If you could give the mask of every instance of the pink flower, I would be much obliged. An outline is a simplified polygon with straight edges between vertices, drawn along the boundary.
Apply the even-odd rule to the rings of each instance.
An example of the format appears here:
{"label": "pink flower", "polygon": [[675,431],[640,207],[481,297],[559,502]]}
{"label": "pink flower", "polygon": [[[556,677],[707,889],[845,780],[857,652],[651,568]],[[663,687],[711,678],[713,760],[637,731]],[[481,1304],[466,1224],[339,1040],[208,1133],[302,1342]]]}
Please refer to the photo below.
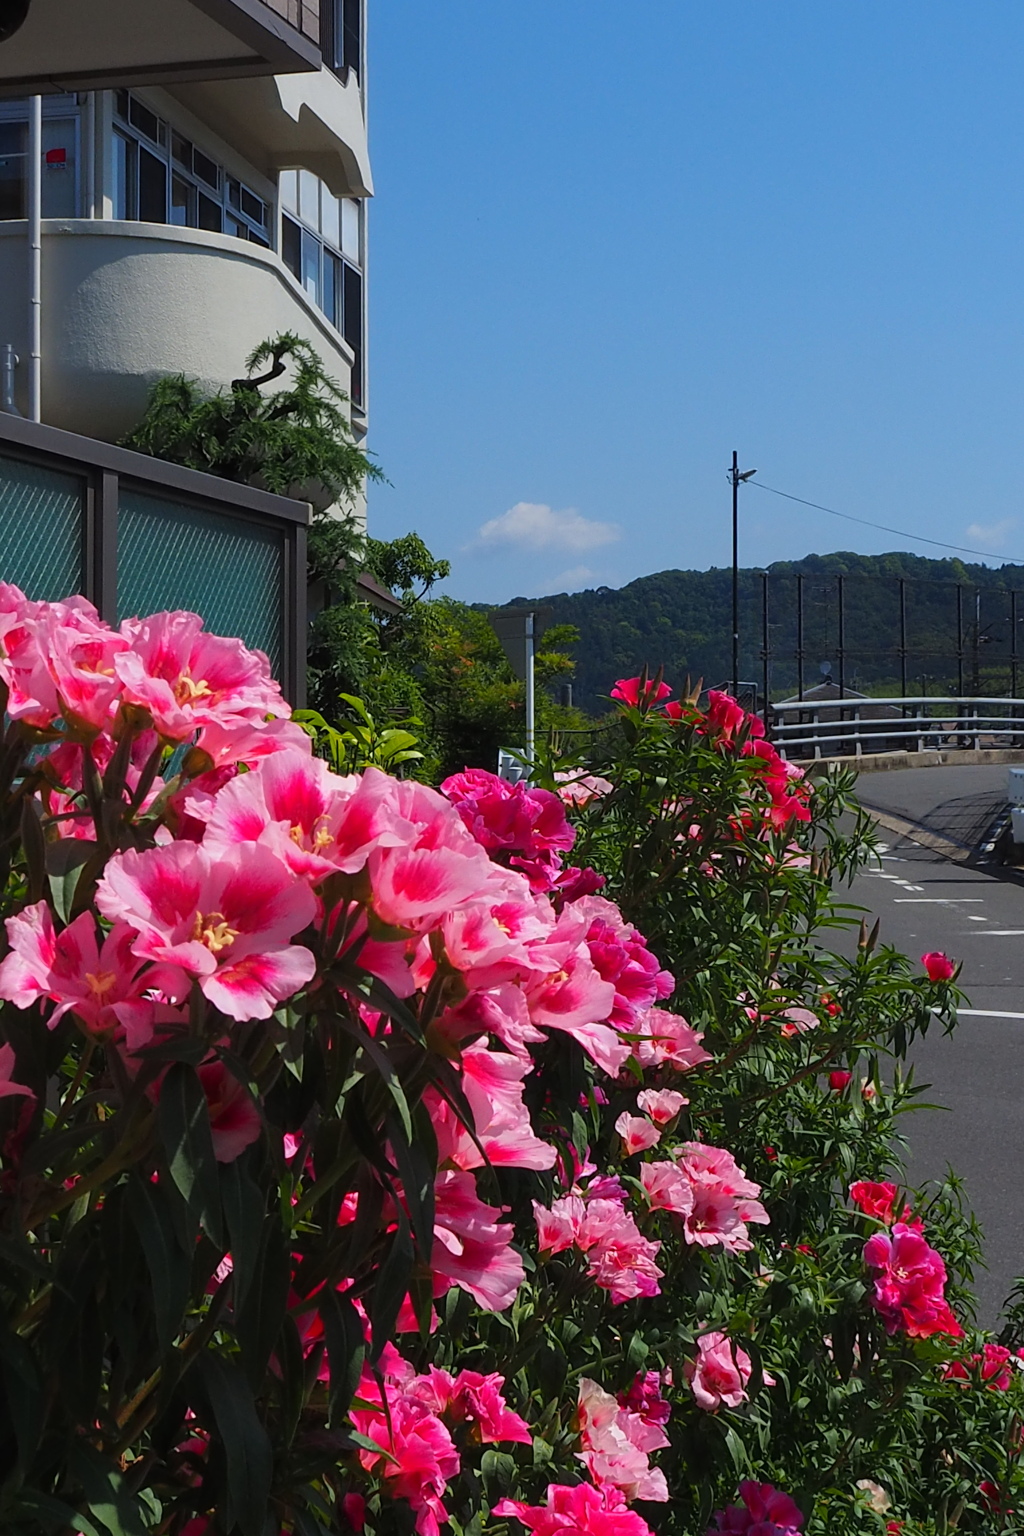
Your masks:
{"label": "pink flower", "polygon": [[835,1092],[842,1092],[847,1088],[852,1080],[852,1073],[847,1070],[835,1070],[829,1073],[828,1079],[830,1088]]}
{"label": "pink flower", "polygon": [[679,1167],[692,1184],[693,1208],[684,1220],[684,1234],[687,1241],[702,1246],[721,1245],[731,1252],[748,1251],[752,1245],[747,1234],[747,1223],[768,1224],[768,1213],[756,1198],[761,1188],[747,1178],[726,1150],[692,1142],[681,1145],[677,1152]]}
{"label": "pink flower", "polygon": [[571,1195],[555,1200],[549,1210],[535,1201],[533,1207],[538,1237],[538,1246],[541,1251],[548,1251],[554,1254],[567,1250],[575,1245],[584,1219],[586,1208],[584,1200],[579,1195]]}
{"label": "pink flower", "polygon": [[680,1072],[685,1072],[714,1058],[700,1046],[703,1034],[693,1030],[685,1020],[657,1008],[650,1008],[640,1014],[631,1032],[638,1036],[633,1051],[641,1067],[652,1068],[664,1065]]}
{"label": "pink flower", "polygon": [[461,1060],[463,1090],[472,1110],[476,1141],[446,1101],[431,1089],[426,1096],[438,1138],[438,1162],[452,1161],[466,1171],[483,1165],[485,1159],[495,1166],[507,1166],[541,1170],[551,1167],[556,1159],[555,1149],[535,1136],[523,1098],[523,1080],[531,1069],[531,1062],[518,1056],[494,1051],[478,1043],[463,1049]]}
{"label": "pink flower", "polygon": [[[388,1389],[387,1410],[352,1408],[349,1417],[356,1430],[382,1448],[378,1454],[361,1447],[357,1455],[364,1469],[379,1476],[392,1496],[406,1499],[416,1514],[415,1527],[420,1536],[438,1536],[439,1528],[448,1518],[442,1499],[449,1480],[459,1472],[460,1460],[449,1432],[438,1416],[403,1390]],[[365,1371],[356,1394],[359,1401],[380,1401],[380,1391],[374,1378]]]}
{"label": "pink flower", "polygon": [[4,1044],[0,1049],[0,1098],[23,1096],[35,1102],[38,1097],[32,1089],[14,1080],[12,1076],[17,1064],[14,1050],[10,1044]]}
{"label": "pink flower", "polygon": [[721,1533],[727,1533],[731,1536],[796,1536],[803,1523],[803,1515],[791,1498],[771,1485],[748,1480],[740,1483],[739,1492],[743,1504],[715,1513],[715,1526],[709,1529],[707,1536],[717,1536]]}
{"label": "pink flower", "polygon": [[310,950],[288,942],[315,917],[316,899],[267,848],[242,845],[215,855],[192,843],[176,843],[141,852],[133,850],[111,859],[97,889],[96,904],[105,916],[124,919],[138,932],[132,948],[138,957],[158,961],[197,978],[202,992],[222,1012],[238,1020],[270,1017],[275,1007],[311,980],[316,966]]}
{"label": "pink flower", "polygon": [[[752,1371],[752,1360],[743,1349],[733,1344],[724,1332],[714,1331],[700,1337],[697,1342],[698,1352],[696,1359],[685,1363],[684,1373],[699,1407],[710,1412],[717,1411],[722,1405],[733,1409],[748,1398],[746,1390]],[[766,1385],[774,1385],[774,1379],[764,1373],[763,1378]]]}
{"label": "pink flower", "polygon": [[1013,1353],[1006,1347],[990,1342],[986,1342],[981,1353],[973,1353],[968,1361],[954,1360],[945,1366],[942,1379],[969,1382],[973,1377],[990,1390],[1004,1392],[1009,1389],[1013,1374],[1012,1365],[1021,1366],[1022,1352]]}
{"label": "pink flower", "polygon": [[267,656],[247,649],[241,641],[207,634],[198,615],[181,611],[159,613],[142,620],[126,620],[120,631],[131,647],[114,656],[114,668],[123,686],[124,698],[147,709],[159,734],[167,740],[184,741],[204,724],[225,724],[239,720],[257,724],[267,715],[286,716],[291,713],[271,675]]}
{"label": "pink flower", "polygon": [[602,778],[580,772],[568,771],[561,771],[554,773],[559,796],[566,804],[584,807],[594,799],[603,797],[611,793],[614,787],[610,782]]}
{"label": "pink flower", "polygon": [[677,1163],[670,1161],[657,1161],[643,1164],[640,1170],[640,1178],[645,1197],[653,1210],[664,1210],[687,1218],[691,1215],[694,1205],[694,1191],[692,1183]]}
{"label": "pink flower", "polygon": [[952,979],[956,968],[953,962],[942,952],[929,952],[921,956],[921,962],[925,969],[929,979],[933,982],[944,982]]}
{"label": "pink flower", "polygon": [[590,920],[585,938],[591,959],[599,975],[614,986],[614,1005],[608,1015],[609,1021],[621,1030],[631,1030],[645,1011],[656,1002],[671,994],[676,982],[669,971],[662,969],[641,935],[632,925],[625,922],[615,904],[600,897],[592,896],[579,899],[572,908],[577,917],[584,915]]}
{"label": "pink flower", "polygon": [[893,1219],[896,1199],[899,1193],[898,1185],[891,1182],[876,1182],[860,1180],[850,1186],[849,1195],[861,1212],[890,1225]]}
{"label": "pink flower", "polygon": [[455,1378],[447,1371],[431,1366],[425,1375],[419,1376],[408,1386],[408,1393],[450,1424],[469,1422],[476,1425],[482,1443],[498,1443],[505,1441],[532,1444],[532,1434],[525,1421],[507,1407],[503,1394],[506,1379],[498,1373],[486,1375],[469,1370],[461,1370]]}
{"label": "pink flower", "polygon": [[731,695],[722,691],[709,690],[704,729],[706,733],[713,736],[724,746],[731,746],[740,732],[746,727],[751,737],[764,737],[764,724],[754,716],[748,714]]}
{"label": "pink flower", "polygon": [[908,1336],[926,1338],[938,1332],[960,1338],[964,1333],[944,1297],[946,1272],[943,1260],[918,1231],[901,1222],[896,1222],[889,1233],[875,1232],[865,1245],[864,1259],[875,1280],[872,1304],[881,1316],[889,1333],[905,1332]]}
{"label": "pink flower", "polygon": [[208,1105],[215,1159],[219,1162],[232,1162],[259,1137],[262,1127],[259,1111],[249,1091],[221,1061],[215,1061],[198,1067],[198,1074]]}
{"label": "pink flower", "polygon": [[615,682],[610,694],[611,698],[621,701],[630,707],[641,708],[651,708],[655,704],[668,697],[672,691],[671,686],[663,682],[655,683],[652,679],[643,686],[643,694],[641,699],[641,677],[627,679],[620,679]]}
{"label": "pink flower", "polygon": [[678,1115],[680,1111],[689,1101],[684,1095],[672,1090],[653,1090],[647,1089],[640,1092],[637,1100],[638,1106],[658,1126],[666,1126]]}
{"label": "pink flower", "polygon": [[[671,1415],[671,1405],[661,1394],[663,1374],[656,1370],[638,1373],[627,1390],[618,1394],[619,1403],[644,1419],[648,1425],[659,1428],[666,1425]],[[666,1369],[664,1374],[664,1385],[671,1385],[671,1371]]]}
{"label": "pink flower", "polygon": [[660,1139],[661,1134],[656,1125],[648,1119],[623,1112],[615,1122],[615,1129],[622,1139],[625,1155],[633,1155],[654,1146]]}
{"label": "pink flower", "polygon": [[517,1518],[538,1536],[600,1536],[651,1536],[650,1528],[639,1515],[628,1510],[621,1494],[613,1487],[606,1485],[600,1489],[582,1483],[572,1486],[552,1484],[548,1486],[545,1505],[531,1506],[519,1501],[504,1499],[491,1511],[496,1517]]}
{"label": "pink flower", "polygon": [[94,917],[86,911],[58,934],[46,902],[40,902],[5,920],[11,950],[0,966],[0,995],[22,1009],[47,999],[57,1004],[48,1020],[50,1029],[71,1009],[88,1029],[97,1033],[118,1032],[121,1024],[117,1009],[124,1002],[139,1000],[150,981],[139,976],[145,962],[131,952],[136,932],[127,924],[119,921],[99,945]]}
{"label": "pink flower", "polygon": [[501,1311],[510,1306],[525,1276],[521,1258],[511,1245],[514,1227],[495,1221],[501,1212],[479,1200],[473,1175],[458,1169],[439,1172],[435,1181],[435,1217],[434,1242],[431,1263],[434,1274],[435,1295],[441,1295],[454,1284],[470,1293],[481,1307],[489,1311]]}
{"label": "pink flower", "polygon": [[556,1253],[575,1247],[587,1257],[589,1278],[608,1292],[614,1302],[658,1294],[662,1272],[655,1261],[661,1245],[645,1239],[619,1200],[599,1196],[584,1201],[580,1196],[572,1195],[555,1201],[550,1211],[534,1203],[539,1250]]}
{"label": "pink flower", "polygon": [[500,862],[523,871],[535,891],[549,891],[562,866],[561,854],[573,846],[576,831],[568,824],[560,798],[549,791],[519,783],[514,784],[482,769],[470,769],[446,779],[441,787],[478,843]]}
{"label": "pink flower", "polygon": [[582,1377],[579,1384],[578,1413],[581,1449],[577,1454],[597,1487],[609,1485],[618,1489],[628,1503],[637,1498],[667,1502],[668,1490],[664,1474],[650,1467],[650,1453],[670,1444],[662,1428],[624,1406],[592,1380]]}

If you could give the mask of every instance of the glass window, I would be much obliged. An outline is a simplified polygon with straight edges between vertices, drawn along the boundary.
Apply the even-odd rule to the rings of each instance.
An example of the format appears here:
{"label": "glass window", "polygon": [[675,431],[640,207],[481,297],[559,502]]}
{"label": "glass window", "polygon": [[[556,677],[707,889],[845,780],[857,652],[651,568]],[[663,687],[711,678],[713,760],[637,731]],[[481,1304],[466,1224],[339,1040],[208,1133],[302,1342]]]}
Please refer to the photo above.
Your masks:
{"label": "glass window", "polygon": [[341,247],[341,233],[340,200],[331,194],[326,185],[321,185],[321,220],[320,229],[325,241],[337,248]]}
{"label": "glass window", "polygon": [[171,179],[170,223],[179,226],[195,227],[197,221],[196,212],[196,190],[183,178],[176,174]]}
{"label": "glass window", "polygon": [[320,226],[319,207],[319,196],[320,186],[319,179],[308,170],[299,170],[299,203],[298,212],[301,219],[312,229],[319,230]]}
{"label": "glass window", "polygon": [[0,220],[23,219],[26,215],[26,196],[25,192],[27,124],[15,122],[0,122]]}
{"label": "glass window", "polygon": [[302,261],[302,232],[299,226],[287,217],[282,220],[282,258],[287,268],[301,281]]}
{"label": "glass window", "polygon": [[345,256],[357,265],[361,265],[361,253],[360,232],[361,210],[359,202],[353,199],[344,198],[341,204],[341,224],[342,222],[340,248]]}
{"label": "glass window", "polygon": [[197,148],[193,148],[192,161],[192,168],[196,177],[214,190],[219,190],[220,184],[220,171],[216,163]]}
{"label": "glass window", "polygon": [[78,210],[77,183],[77,120],[73,118],[44,118],[42,125],[42,211],[45,218],[63,218],[76,217]]}
{"label": "glass window", "polygon": [[166,145],[166,127],[154,113],[146,107],[135,97],[130,95],[128,106],[128,122],[155,142],[162,145]]}
{"label": "glass window", "polygon": [[323,298],[322,307],[326,316],[334,325],[338,324],[343,289],[342,262],[330,252],[325,250],[323,256]]}
{"label": "glass window", "polygon": [[137,193],[137,144],[115,130],[113,138],[113,211],[115,219],[130,220],[138,218]]}
{"label": "glass window", "polygon": [[197,195],[198,199],[198,227],[211,232],[222,232],[223,223],[221,205],[200,190]]}
{"label": "glass window", "polygon": [[305,290],[316,303],[320,303],[321,290],[320,277],[320,263],[321,247],[319,241],[307,231],[302,230],[302,266],[300,280]]}
{"label": "glass window", "polygon": [[144,222],[168,222],[167,191],[168,174],[166,165],[141,144],[138,148],[138,218]]}
{"label": "glass window", "polygon": [[279,181],[279,194],[282,208],[298,215],[298,174],[296,170],[289,170],[280,172]]}

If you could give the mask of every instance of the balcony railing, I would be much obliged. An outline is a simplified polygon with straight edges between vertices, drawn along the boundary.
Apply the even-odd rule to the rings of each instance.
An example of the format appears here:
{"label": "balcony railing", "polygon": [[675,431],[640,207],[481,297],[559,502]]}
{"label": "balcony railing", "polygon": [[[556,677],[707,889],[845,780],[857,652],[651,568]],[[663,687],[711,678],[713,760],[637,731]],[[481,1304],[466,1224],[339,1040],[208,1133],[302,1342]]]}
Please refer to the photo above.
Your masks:
{"label": "balcony railing", "polygon": [[16,584],[32,598],[51,601],[82,592],[108,622],[164,610],[185,609],[200,613],[210,631],[242,638],[249,647],[265,651],[290,703],[304,703],[306,639],[306,545],[310,506],[52,428],[0,413],[0,579]]}
{"label": "balcony railing", "polygon": [[895,751],[923,751],[950,748],[1017,747],[1024,744],[1024,700],[1004,697],[899,697],[832,700],[818,704],[808,700],[779,702],[770,706],[772,740],[791,760]]}

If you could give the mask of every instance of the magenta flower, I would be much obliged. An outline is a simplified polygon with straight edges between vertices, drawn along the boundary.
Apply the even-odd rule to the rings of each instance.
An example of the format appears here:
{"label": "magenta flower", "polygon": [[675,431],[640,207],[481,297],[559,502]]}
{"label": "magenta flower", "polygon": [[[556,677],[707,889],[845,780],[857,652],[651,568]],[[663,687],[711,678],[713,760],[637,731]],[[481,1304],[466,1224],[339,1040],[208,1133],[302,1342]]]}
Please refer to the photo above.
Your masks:
{"label": "magenta flower", "polygon": [[123,699],[148,709],[158,734],[170,741],[187,741],[199,727],[213,723],[225,724],[240,720],[256,725],[268,715],[287,716],[291,713],[271,675],[266,655],[249,650],[240,640],[206,634],[200,616],[178,610],[126,621],[120,631],[131,647],[114,656],[114,669],[123,686]]}
{"label": "magenta flower", "polygon": [[463,1370],[453,1377],[448,1371],[431,1366],[424,1375],[418,1376],[407,1388],[409,1395],[415,1398],[450,1425],[468,1422],[476,1426],[481,1442],[491,1444],[506,1441],[532,1445],[532,1434],[525,1420],[508,1408],[503,1393],[505,1378],[498,1373],[486,1375],[470,1370]]}
{"label": "magenta flower", "polygon": [[925,969],[929,979],[933,982],[944,982],[952,979],[956,969],[954,962],[943,952],[929,952],[921,956],[921,962]]}
{"label": "magenta flower", "polygon": [[621,1200],[599,1195],[585,1200],[576,1194],[555,1201],[549,1210],[534,1202],[539,1250],[557,1253],[574,1247],[587,1257],[589,1277],[609,1293],[614,1302],[658,1294],[663,1273],[655,1261],[662,1245],[643,1237]]}
{"label": "magenta flower", "polygon": [[671,686],[663,682],[655,684],[653,680],[647,681],[641,697],[641,677],[617,680],[610,692],[610,697],[634,708],[650,708],[664,699],[668,698],[672,691]]}
{"label": "magenta flower", "polygon": [[386,1413],[375,1377],[365,1370],[356,1395],[358,1403],[381,1403],[379,1408],[352,1407],[349,1416],[355,1429],[381,1448],[377,1453],[361,1447],[358,1453],[363,1468],[381,1478],[391,1495],[407,1500],[416,1514],[415,1527],[420,1536],[439,1536],[439,1527],[449,1519],[442,1500],[448,1483],[460,1470],[460,1458],[448,1430],[437,1415],[405,1391],[388,1388]]}
{"label": "magenta flower", "polygon": [[0,1049],[0,1098],[23,1096],[36,1102],[37,1096],[32,1089],[14,1080],[12,1076],[17,1064],[14,1049],[10,1044],[4,1044]]}
{"label": "magenta flower", "polygon": [[640,1015],[631,1032],[637,1035],[634,1053],[640,1065],[646,1068],[667,1066],[684,1073],[714,1058],[700,1046],[703,1034],[693,1030],[685,1020],[658,1008],[649,1008]]}
{"label": "magenta flower", "polygon": [[896,1222],[888,1233],[878,1231],[865,1243],[864,1260],[873,1276],[874,1290],[871,1300],[890,1334],[902,1332],[913,1338],[926,1338],[938,1333],[961,1338],[963,1330],[945,1299],[946,1270],[941,1255],[930,1246],[918,1230],[902,1222]]}
{"label": "magenta flower", "polygon": [[5,920],[11,950],[0,966],[0,995],[21,1009],[46,1000],[56,1004],[47,1021],[51,1029],[71,1009],[91,1033],[118,1033],[123,1022],[118,1013],[119,1005],[140,999],[144,991],[156,983],[156,977],[140,977],[145,961],[131,951],[137,933],[125,922],[118,922],[100,945],[93,915],[84,912],[58,934],[46,902],[40,902]]}
{"label": "magenta flower", "polygon": [[262,1127],[259,1111],[249,1091],[221,1061],[215,1061],[198,1067],[198,1075],[207,1100],[215,1159],[223,1163],[232,1162],[259,1137]]}
{"label": "magenta flower", "polygon": [[137,932],[132,948],[138,958],[154,960],[196,978],[205,996],[227,1016],[240,1020],[270,1017],[277,1005],[312,980],[316,964],[310,951],[289,941],[316,916],[316,899],[267,848],[242,845],[215,855],[192,843],[176,843],[141,852],[133,851],[112,858],[97,890],[96,905],[105,916],[123,919]]}
{"label": "magenta flower", "polygon": [[661,968],[642,935],[630,924],[625,922],[616,904],[600,897],[590,896],[576,901],[573,911],[577,917],[584,915],[589,919],[586,940],[590,956],[599,975],[615,988],[614,1005],[608,1017],[610,1022],[621,1030],[632,1030],[643,1013],[674,990],[675,980],[671,973]]}
{"label": "magenta flower", "polygon": [[722,1532],[732,1536],[797,1536],[804,1517],[795,1502],[786,1494],[768,1484],[746,1480],[739,1485],[739,1494],[744,1503],[715,1513],[716,1525],[710,1528],[706,1536],[719,1536]]}
{"label": "magenta flower", "polygon": [[515,1517],[537,1536],[651,1536],[650,1528],[642,1517],[628,1509],[621,1493],[609,1484],[599,1489],[584,1483],[573,1486],[549,1484],[545,1505],[531,1506],[519,1501],[504,1499],[491,1511],[496,1517]]}
{"label": "magenta flower", "polygon": [[495,1051],[477,1043],[464,1049],[461,1057],[462,1087],[473,1113],[475,1140],[441,1095],[429,1089],[426,1096],[438,1141],[438,1163],[450,1162],[466,1171],[483,1165],[485,1159],[493,1165],[543,1170],[551,1167],[557,1158],[555,1149],[535,1135],[523,1097],[523,1082],[533,1064],[516,1055]]}
{"label": "magenta flower", "polygon": [[478,843],[496,860],[524,872],[535,892],[549,891],[562,869],[561,854],[573,846],[576,831],[569,825],[559,795],[521,782],[514,784],[482,769],[470,769],[446,779],[441,787]]}

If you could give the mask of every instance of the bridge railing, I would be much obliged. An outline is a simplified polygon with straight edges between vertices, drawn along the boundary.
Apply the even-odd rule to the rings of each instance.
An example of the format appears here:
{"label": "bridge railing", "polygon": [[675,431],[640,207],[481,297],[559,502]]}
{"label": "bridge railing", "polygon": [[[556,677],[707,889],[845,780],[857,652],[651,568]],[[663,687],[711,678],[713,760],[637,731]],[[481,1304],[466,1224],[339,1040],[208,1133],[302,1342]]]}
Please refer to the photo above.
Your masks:
{"label": "bridge railing", "polygon": [[935,695],[834,700],[818,703],[809,700],[780,702],[770,705],[772,740],[792,759],[851,756],[890,751],[924,750],[953,747],[978,748],[985,746],[1024,747],[1024,699],[977,697],[939,697]]}

